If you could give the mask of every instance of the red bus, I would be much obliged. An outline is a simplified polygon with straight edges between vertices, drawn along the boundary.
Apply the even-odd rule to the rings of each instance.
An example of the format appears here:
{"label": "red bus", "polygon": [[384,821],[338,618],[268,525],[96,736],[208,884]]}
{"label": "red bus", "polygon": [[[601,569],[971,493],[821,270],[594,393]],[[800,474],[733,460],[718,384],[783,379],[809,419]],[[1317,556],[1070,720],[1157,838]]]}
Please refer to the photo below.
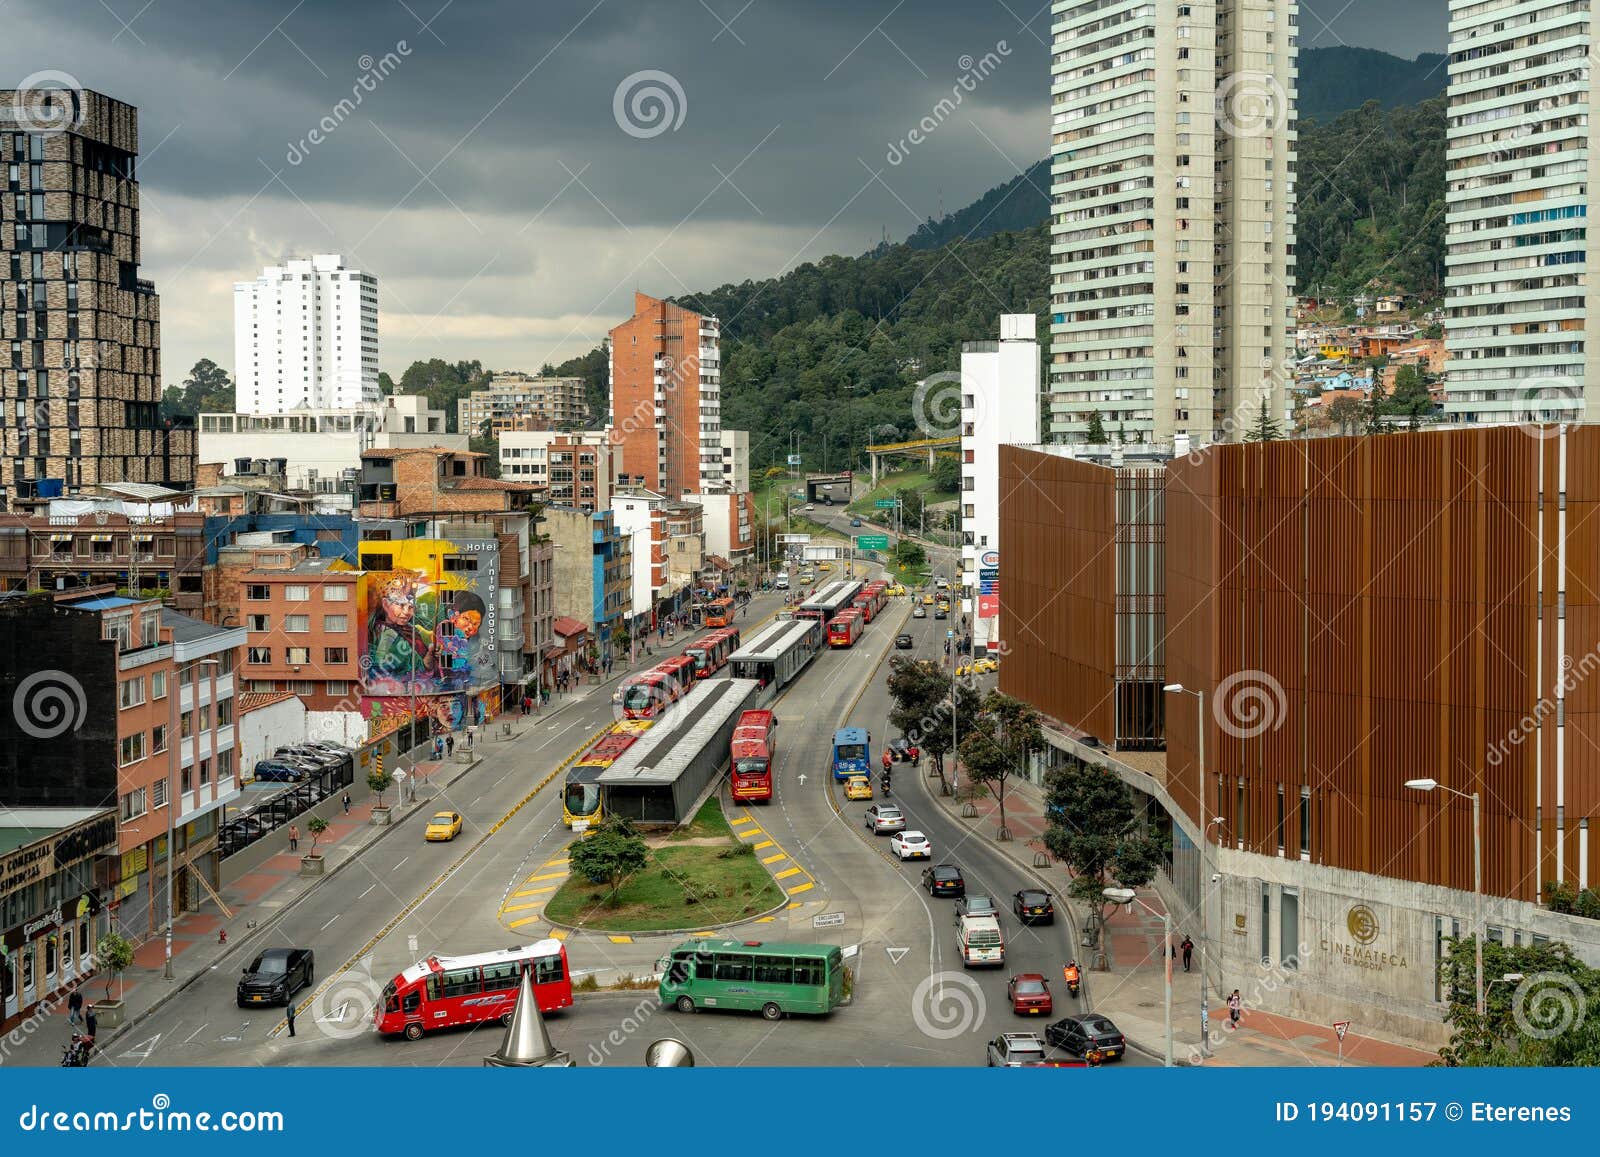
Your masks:
{"label": "red bus", "polygon": [[722,597],[711,602],[704,608],[704,625],[709,628],[715,628],[726,627],[732,622],[735,610],[734,600],[730,597]]}
{"label": "red bus", "polygon": [[864,624],[863,612],[855,607],[838,613],[828,624],[828,643],[831,648],[851,648],[860,637]]}
{"label": "red bus", "polygon": [[739,628],[729,627],[708,634],[686,648],[681,654],[693,660],[696,678],[702,679],[709,678],[726,666],[729,657],[739,649],[741,636]]}
{"label": "red bus", "polygon": [[772,766],[775,756],[775,734],[777,719],[771,710],[749,710],[740,716],[731,740],[731,795],[736,802],[770,802],[773,792]]}
{"label": "red bus", "polygon": [[541,1013],[571,1006],[574,1000],[566,950],[562,941],[546,939],[533,944],[459,957],[431,956],[407,968],[386,985],[374,1012],[376,1030],[383,1035],[403,1034],[408,1040],[419,1040],[426,1031],[498,1020],[508,1024],[516,1002],[523,969],[532,967],[535,997]]}
{"label": "red bus", "polygon": [[885,591],[886,584],[879,582],[872,582],[853,600],[852,607],[862,610],[865,622],[870,623],[882,610],[886,601]]}
{"label": "red bus", "polygon": [[694,660],[682,655],[661,662],[649,670],[629,679],[623,692],[622,705],[625,719],[652,719],[676,702],[693,686],[695,679]]}

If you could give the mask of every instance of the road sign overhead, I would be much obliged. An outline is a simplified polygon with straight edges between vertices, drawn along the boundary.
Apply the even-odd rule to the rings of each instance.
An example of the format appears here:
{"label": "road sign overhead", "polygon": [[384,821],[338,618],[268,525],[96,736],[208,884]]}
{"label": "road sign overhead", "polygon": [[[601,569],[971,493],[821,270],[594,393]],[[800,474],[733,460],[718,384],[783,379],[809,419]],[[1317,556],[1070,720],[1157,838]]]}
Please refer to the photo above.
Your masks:
{"label": "road sign overhead", "polygon": [[861,535],[856,538],[857,548],[863,550],[888,550],[888,535]]}
{"label": "road sign overhead", "polygon": [[790,466],[798,466],[802,464],[803,460],[802,456],[797,454],[787,455],[787,464]]}
{"label": "road sign overhead", "polygon": [[891,499],[880,499],[875,501],[874,506],[879,509],[894,509],[897,504],[897,500]]}

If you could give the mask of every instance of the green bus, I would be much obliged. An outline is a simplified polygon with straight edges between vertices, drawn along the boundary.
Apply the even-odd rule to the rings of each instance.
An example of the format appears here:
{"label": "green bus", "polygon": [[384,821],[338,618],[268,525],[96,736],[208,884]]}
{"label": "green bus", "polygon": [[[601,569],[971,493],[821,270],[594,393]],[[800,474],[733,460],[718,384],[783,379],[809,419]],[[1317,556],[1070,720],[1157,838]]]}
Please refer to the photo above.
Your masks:
{"label": "green bus", "polygon": [[661,975],[658,992],[661,1003],[686,1014],[701,1009],[759,1010],[767,1020],[777,1020],[787,1013],[828,1014],[843,1001],[845,972],[842,950],[836,945],[787,942],[703,938],[685,941],[656,963]]}

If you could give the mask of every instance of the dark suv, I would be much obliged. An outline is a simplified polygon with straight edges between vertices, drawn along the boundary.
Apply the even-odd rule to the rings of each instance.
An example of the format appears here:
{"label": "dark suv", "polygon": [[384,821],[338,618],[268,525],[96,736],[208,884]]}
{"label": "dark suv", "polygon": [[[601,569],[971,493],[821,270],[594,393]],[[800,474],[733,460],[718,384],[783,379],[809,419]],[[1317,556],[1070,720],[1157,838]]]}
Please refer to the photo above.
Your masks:
{"label": "dark suv", "polygon": [[239,1008],[257,1004],[287,1004],[299,989],[311,986],[314,980],[314,954],[312,950],[295,948],[272,948],[261,952],[244,971],[236,989],[236,1001]]}
{"label": "dark suv", "polygon": [[1022,924],[1044,923],[1053,925],[1054,919],[1053,901],[1050,893],[1042,890],[1032,889],[1024,889],[1015,893],[1013,900],[1013,913]]}
{"label": "dark suv", "polygon": [[932,896],[940,896],[961,897],[965,895],[964,879],[959,868],[952,864],[940,864],[925,869],[922,875],[923,885]]}

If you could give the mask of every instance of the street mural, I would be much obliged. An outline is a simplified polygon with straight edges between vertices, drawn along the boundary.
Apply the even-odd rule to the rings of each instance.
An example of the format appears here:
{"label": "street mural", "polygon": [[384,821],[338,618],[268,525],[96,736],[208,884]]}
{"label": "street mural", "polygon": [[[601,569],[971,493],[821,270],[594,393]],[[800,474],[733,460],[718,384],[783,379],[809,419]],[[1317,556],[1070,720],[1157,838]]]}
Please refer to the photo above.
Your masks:
{"label": "street mural", "polygon": [[412,540],[393,544],[393,569],[369,572],[361,589],[360,613],[365,624],[361,658],[364,694],[369,697],[440,695],[498,684],[495,611],[497,603],[498,557],[491,542],[467,544],[473,551],[439,540]]}

